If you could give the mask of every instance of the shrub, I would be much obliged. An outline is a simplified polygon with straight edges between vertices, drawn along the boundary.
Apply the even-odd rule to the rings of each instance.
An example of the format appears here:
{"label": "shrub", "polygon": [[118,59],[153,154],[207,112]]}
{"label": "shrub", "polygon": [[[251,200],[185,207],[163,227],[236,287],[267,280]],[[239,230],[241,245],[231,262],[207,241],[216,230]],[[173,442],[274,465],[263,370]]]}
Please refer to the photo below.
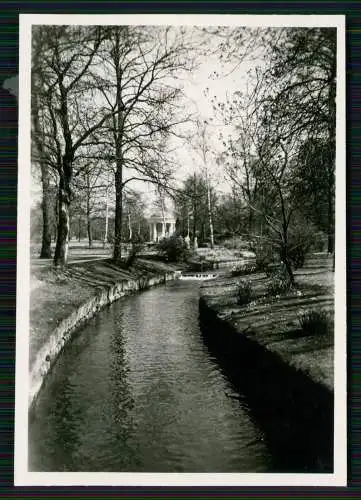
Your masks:
{"label": "shrub", "polygon": [[275,251],[274,246],[265,240],[261,240],[258,238],[251,242],[250,249],[254,253],[256,257],[255,261],[256,271],[266,271],[268,267],[274,260]]}
{"label": "shrub", "polygon": [[198,271],[202,272],[204,271],[213,270],[214,269],[214,265],[212,262],[195,260],[191,259],[187,259],[187,263],[189,267],[189,270],[194,271]]}
{"label": "shrub", "polygon": [[242,280],[238,282],[237,293],[237,302],[239,305],[243,305],[247,304],[251,301],[253,293],[252,287],[250,282],[248,281]]}
{"label": "shrub", "polygon": [[269,260],[266,255],[262,254],[263,255],[258,254],[257,256],[256,254],[256,267],[257,271],[265,271],[267,268],[269,264]]}
{"label": "shrub", "polygon": [[226,249],[233,250],[240,250],[238,251],[245,250],[249,250],[250,246],[250,242],[246,240],[239,236],[234,236],[236,237],[231,237],[223,241],[222,244]]}
{"label": "shrub", "polygon": [[256,269],[256,265],[254,264],[248,264],[250,263],[238,266],[237,267],[232,269],[231,274],[234,277],[247,275],[253,273]]}
{"label": "shrub", "polygon": [[279,274],[281,269],[282,263],[280,262],[278,263],[274,263],[268,264],[265,270],[266,275],[268,278],[272,278]]}
{"label": "shrub", "polygon": [[327,234],[321,231],[314,233],[314,236],[311,248],[314,252],[325,252],[327,251],[327,247],[328,239]]}
{"label": "shrub", "polygon": [[290,278],[284,265],[281,265],[276,271],[270,274],[270,279],[267,285],[267,295],[278,295],[289,292],[293,288],[291,283]]}
{"label": "shrub", "polygon": [[135,240],[131,242],[131,246],[129,250],[129,254],[126,261],[126,267],[131,267],[134,262],[136,258],[139,254],[143,248],[143,243],[139,240]]}
{"label": "shrub", "polygon": [[319,311],[315,310],[307,311],[300,316],[299,319],[300,326],[304,334],[309,335],[327,335],[332,331],[333,327],[333,323],[332,319],[328,313],[323,310]]}
{"label": "shrub", "polygon": [[180,262],[186,260],[190,253],[183,238],[180,236],[175,235],[164,239],[159,242],[157,247],[159,254],[166,258],[169,262]]}
{"label": "shrub", "polygon": [[296,218],[289,232],[288,239],[288,256],[292,265],[295,269],[302,268],[304,265],[306,257],[316,240],[316,234],[314,226],[311,223],[300,218]]}
{"label": "shrub", "polygon": [[235,247],[236,245],[231,241],[225,240],[227,241],[222,242],[222,244],[224,247],[224,248],[232,250],[236,248]]}
{"label": "shrub", "polygon": [[304,266],[306,257],[310,250],[312,243],[309,239],[301,241],[295,238],[292,238],[292,242],[288,246],[288,257],[290,262],[292,266],[296,269],[302,268]]}

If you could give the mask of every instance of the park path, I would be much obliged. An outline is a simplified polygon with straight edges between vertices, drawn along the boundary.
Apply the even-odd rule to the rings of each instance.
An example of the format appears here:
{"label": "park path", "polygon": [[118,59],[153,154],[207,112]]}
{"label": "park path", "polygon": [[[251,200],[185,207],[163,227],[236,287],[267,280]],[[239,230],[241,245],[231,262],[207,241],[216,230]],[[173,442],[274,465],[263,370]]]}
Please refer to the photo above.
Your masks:
{"label": "park path", "polygon": [[[88,255],[84,258],[81,256],[74,256],[68,259],[68,265],[88,262],[98,260],[103,260],[111,257],[111,253],[107,254],[98,255],[96,254],[92,255]],[[32,258],[31,261],[31,266],[40,267],[45,267],[51,265],[53,261],[53,259],[48,259]]]}

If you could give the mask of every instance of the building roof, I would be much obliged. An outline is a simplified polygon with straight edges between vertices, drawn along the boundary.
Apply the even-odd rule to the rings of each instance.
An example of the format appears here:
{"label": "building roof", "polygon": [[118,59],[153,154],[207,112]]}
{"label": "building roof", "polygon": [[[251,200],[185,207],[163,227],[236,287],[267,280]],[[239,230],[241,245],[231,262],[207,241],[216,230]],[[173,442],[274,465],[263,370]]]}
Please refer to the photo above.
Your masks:
{"label": "building roof", "polygon": [[[163,222],[163,214],[160,212],[154,212],[147,218],[149,221],[158,222]],[[176,218],[175,218],[173,213],[169,212],[165,212],[164,217],[165,221],[168,222],[175,222]]]}

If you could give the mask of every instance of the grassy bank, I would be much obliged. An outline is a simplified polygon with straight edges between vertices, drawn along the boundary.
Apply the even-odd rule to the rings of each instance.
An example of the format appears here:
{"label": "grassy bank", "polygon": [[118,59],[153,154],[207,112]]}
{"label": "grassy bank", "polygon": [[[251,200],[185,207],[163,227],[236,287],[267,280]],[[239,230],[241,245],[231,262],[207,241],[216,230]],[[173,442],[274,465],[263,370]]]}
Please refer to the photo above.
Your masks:
{"label": "grassy bank", "polygon": [[308,311],[327,311],[332,317],[333,309],[333,283],[332,264],[326,258],[309,260],[304,269],[296,272],[297,287],[291,292],[267,297],[269,278],[263,273],[253,273],[241,278],[249,282],[253,295],[247,304],[239,305],[238,300],[238,285],[240,278],[225,275],[213,281],[206,282],[201,289],[200,318],[204,340],[209,350],[228,377],[243,396],[243,400],[253,418],[263,430],[265,439],[274,459],[274,472],[333,472],[333,332],[321,328],[310,333],[303,330],[299,318]]}
{"label": "grassy bank", "polygon": [[[137,280],[143,278],[151,278],[158,275],[174,272],[179,267],[157,261],[149,261],[145,259],[137,259],[131,267],[123,268],[116,266],[108,259],[85,260],[77,261],[80,256],[75,256],[73,263],[63,270],[54,269],[50,262],[45,262],[37,259],[32,262],[31,271],[30,316],[30,342],[29,359],[31,367],[38,352],[47,341],[50,335],[60,324],[64,319],[68,317],[100,291],[118,284],[126,283],[130,280]],[[82,259],[91,259],[90,252],[83,253]]]}
{"label": "grassy bank", "polygon": [[[267,285],[269,281],[264,273],[252,273],[241,278],[229,276],[204,284],[201,290],[202,296],[209,306],[215,310],[218,316],[235,328],[240,334],[250,337],[264,347],[280,356],[286,363],[305,373],[315,381],[333,391],[333,356],[334,332],[329,331],[325,333],[321,331],[310,334],[302,330],[299,319],[309,311],[324,311],[332,317],[334,309],[334,298],[332,264],[332,260],[324,256],[315,256],[307,261],[305,267],[295,272],[297,288],[287,293],[271,296],[267,295]],[[248,304],[240,305],[237,302],[238,285],[241,279],[249,281],[252,291],[252,298]]]}

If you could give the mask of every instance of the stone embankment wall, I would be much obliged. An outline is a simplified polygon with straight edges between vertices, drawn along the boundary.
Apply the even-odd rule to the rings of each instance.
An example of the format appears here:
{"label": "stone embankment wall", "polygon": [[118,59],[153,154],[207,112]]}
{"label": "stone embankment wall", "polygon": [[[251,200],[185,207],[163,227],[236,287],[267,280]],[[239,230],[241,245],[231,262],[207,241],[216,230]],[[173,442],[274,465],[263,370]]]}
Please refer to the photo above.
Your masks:
{"label": "stone embankment wall", "polygon": [[34,362],[30,368],[28,404],[29,410],[32,406],[40,390],[45,378],[51,369],[65,345],[69,342],[76,330],[83,325],[105,306],[110,304],[120,298],[140,291],[159,284],[175,279],[180,274],[176,271],[150,277],[145,277],[121,282],[111,286],[104,288],[94,296],[61,322],[57,328],[50,334],[48,340],[38,352]]}
{"label": "stone embankment wall", "polygon": [[305,373],[296,369],[275,353],[270,351],[254,339],[251,334],[242,331],[222,317],[207,296],[201,296],[199,304],[201,329],[206,345],[233,384],[244,397],[241,403],[247,406],[252,417],[261,430],[273,457],[275,472],[333,472],[333,425],[334,395],[332,390],[314,380]]}

